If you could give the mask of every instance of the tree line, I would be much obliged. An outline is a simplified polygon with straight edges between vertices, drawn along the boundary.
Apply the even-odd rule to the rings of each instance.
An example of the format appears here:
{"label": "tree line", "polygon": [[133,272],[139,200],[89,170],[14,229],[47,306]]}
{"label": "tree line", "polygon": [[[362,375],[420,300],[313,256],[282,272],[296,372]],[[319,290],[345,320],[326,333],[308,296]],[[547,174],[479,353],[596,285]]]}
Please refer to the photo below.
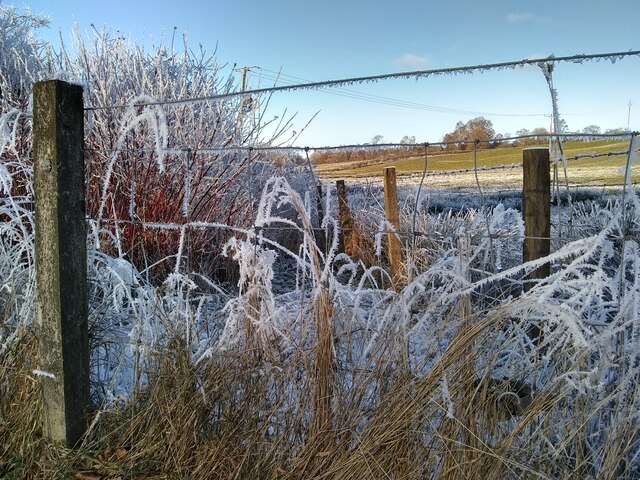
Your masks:
{"label": "tree line", "polygon": [[[477,117],[466,122],[458,121],[455,126],[454,130],[444,135],[442,141],[446,146],[429,146],[429,153],[442,153],[456,151],[464,151],[472,149],[475,141],[479,141],[478,148],[483,149],[516,146],[524,146],[542,144],[548,141],[549,129],[543,127],[539,127],[532,130],[526,129],[519,129],[513,136],[509,133],[500,134],[495,131],[492,121],[482,117]],[[317,164],[333,163],[353,161],[366,163],[377,160],[386,160],[392,154],[402,157],[422,154],[425,147],[421,144],[417,144],[414,136],[404,136],[400,141],[401,146],[390,148],[367,148],[347,150],[316,152],[313,156],[313,161]],[[565,120],[561,119],[559,123],[559,133],[578,133],[586,135],[609,134],[618,134],[625,132],[623,128],[608,129],[603,132],[599,125],[588,125],[579,131],[571,132]],[[376,135],[370,140],[369,145],[379,145],[384,143],[383,135]],[[514,137],[525,137],[512,140],[504,140]]]}

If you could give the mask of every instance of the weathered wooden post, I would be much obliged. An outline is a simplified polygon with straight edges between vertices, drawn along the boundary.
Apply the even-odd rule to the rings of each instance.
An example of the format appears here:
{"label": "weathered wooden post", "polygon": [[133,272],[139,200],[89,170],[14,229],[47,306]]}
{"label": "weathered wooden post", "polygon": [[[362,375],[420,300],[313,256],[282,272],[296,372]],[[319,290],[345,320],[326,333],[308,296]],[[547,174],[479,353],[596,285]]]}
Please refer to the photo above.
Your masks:
{"label": "weathered wooden post", "polygon": [[35,83],[34,88],[33,153],[35,185],[36,307],[39,326],[39,350],[42,387],[44,434],[49,440],[66,442],[68,446],[75,446],[85,432],[87,410],[89,403],[89,366],[86,247],[83,148],[83,87],[56,80]]}
{"label": "weathered wooden post", "polygon": [[326,253],[327,243],[326,233],[322,227],[322,223],[324,218],[323,193],[322,188],[322,184],[318,183],[316,187],[317,191],[317,224],[314,230],[314,236],[316,240],[316,243],[320,251]]}
{"label": "weathered wooden post", "polygon": [[323,197],[322,184],[318,183],[316,187],[317,189],[317,202],[318,224],[318,228],[320,228],[324,215]]}
{"label": "weathered wooden post", "polygon": [[[549,149],[545,147],[531,147],[523,150],[523,187],[522,210],[525,227],[525,236],[523,248],[523,261],[527,262],[550,255],[550,168]],[[539,267],[528,275],[527,279],[536,279],[548,277],[550,273],[550,267],[548,263]],[[533,325],[529,330],[529,334],[536,342],[540,342],[541,332],[538,326]],[[533,285],[529,283],[525,283],[524,290],[529,290]]]}
{"label": "weathered wooden post", "polygon": [[340,227],[339,238],[339,252],[345,252],[346,243],[345,241],[352,226],[351,217],[348,205],[346,190],[346,186],[344,180],[336,180],[336,191],[338,206],[338,218]]}
{"label": "weathered wooden post", "polygon": [[[550,170],[549,149],[541,147],[531,147],[523,150],[523,192],[522,209],[525,226],[525,236],[523,254],[524,263],[550,255]],[[544,278],[548,276],[550,271],[550,264],[545,264],[530,274],[528,278]]]}
{"label": "weathered wooden post", "polygon": [[[384,195],[385,211],[387,222],[393,226],[396,232],[399,232],[400,228],[398,208],[398,202],[396,180],[396,170],[394,166],[384,168]],[[404,277],[404,270],[402,260],[402,246],[397,234],[388,229],[388,250],[392,283],[397,288]]]}

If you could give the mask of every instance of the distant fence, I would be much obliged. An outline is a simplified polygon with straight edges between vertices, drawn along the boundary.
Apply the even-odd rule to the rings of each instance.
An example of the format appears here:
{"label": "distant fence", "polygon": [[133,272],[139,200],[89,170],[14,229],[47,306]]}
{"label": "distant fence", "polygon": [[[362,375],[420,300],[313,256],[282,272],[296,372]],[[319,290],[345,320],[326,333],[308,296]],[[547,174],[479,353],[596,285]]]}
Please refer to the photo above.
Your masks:
{"label": "distant fence", "polygon": [[[83,118],[85,111],[96,108],[83,108],[82,87],[53,80],[36,84],[34,88],[34,125],[33,129],[36,225],[37,289],[37,310],[41,325],[40,346],[42,369],[52,375],[43,379],[44,426],[47,437],[74,445],[82,437],[89,398],[89,357],[87,317],[86,228],[84,152],[83,137]],[[550,197],[552,186],[549,148],[523,149],[523,163],[519,164],[428,172],[426,166],[426,157],[420,188],[427,176],[473,173],[478,181],[478,172],[500,169],[523,168],[523,214],[525,223],[524,262],[549,255],[551,234]],[[394,284],[401,284],[403,273],[402,247],[398,239],[402,234],[398,219],[395,168],[385,168],[385,202],[391,274]],[[161,102],[142,102],[136,106],[142,110],[147,106],[172,105],[219,100],[223,98],[283,90],[321,88],[363,81],[375,81],[409,74],[369,77],[248,91],[194,99],[178,99]],[[200,152],[302,152],[311,170],[308,153],[315,150],[408,147],[403,144],[384,144],[310,148],[230,145],[218,148],[200,148]],[[184,197],[184,221],[180,223],[151,223],[127,221],[158,230],[177,230],[184,233],[188,228],[223,228],[246,233],[252,229],[190,220],[187,195],[193,180],[186,174]],[[418,72],[417,77],[500,68],[512,68],[534,62],[526,61],[479,66]],[[640,52],[623,52],[601,56],[560,57],[534,61],[536,65],[552,63],[636,55]],[[340,220],[343,233],[351,229],[344,182],[339,196]],[[632,138],[631,146],[637,133],[627,133],[620,135],[560,135],[551,133],[548,137],[557,141],[563,138]],[[626,155],[628,162],[633,152],[629,151],[577,156],[563,160],[577,160],[601,156]],[[173,149],[161,146],[163,153],[192,154],[188,148]],[[629,163],[622,187],[631,186]],[[538,277],[548,274],[548,266],[531,274]],[[411,236],[427,234],[416,230],[415,216]],[[115,147],[114,151],[126,151],[125,145]],[[511,137],[502,141],[518,140],[527,137]],[[426,145],[447,145],[439,142]]]}

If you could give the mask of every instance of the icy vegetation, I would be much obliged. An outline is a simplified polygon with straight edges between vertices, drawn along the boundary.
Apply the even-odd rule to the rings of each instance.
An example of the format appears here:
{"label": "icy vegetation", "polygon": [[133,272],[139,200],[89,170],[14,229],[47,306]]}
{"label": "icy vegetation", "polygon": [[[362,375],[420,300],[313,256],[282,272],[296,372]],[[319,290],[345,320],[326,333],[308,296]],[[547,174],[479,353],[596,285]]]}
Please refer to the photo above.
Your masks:
{"label": "icy vegetation", "polygon": [[[640,473],[640,203],[630,179],[630,165],[637,160],[636,137],[632,137],[626,169],[620,175],[626,186],[603,202],[572,203],[571,238],[561,236],[568,226],[554,225],[552,255],[522,264],[523,223],[519,210],[503,203],[433,213],[411,188],[402,204],[400,235],[406,267],[406,279],[394,289],[388,274],[379,191],[356,196],[355,224],[369,242],[370,255],[352,259],[340,249],[336,200],[330,188],[319,209],[313,177],[297,162],[247,150],[213,152],[214,147],[256,145],[263,123],[237,120],[243,105],[226,100],[185,106],[139,105],[159,99],[201,96],[233,88],[233,78],[220,80],[213,60],[160,46],[149,53],[102,32],[87,46],[78,38],[75,58],[43,52],[28,33],[40,20],[25,16],[16,45],[0,34],[1,71],[18,73],[0,77],[0,390],[6,398],[22,391],[20,404],[37,407],[37,381],[49,374],[38,369],[37,351],[28,345],[36,338],[34,232],[29,95],[32,80],[62,75],[85,84],[87,105],[86,156],[90,235],[87,239],[90,293],[91,391],[95,409],[84,446],[113,452],[102,461],[126,475],[153,470],[196,479],[217,470],[223,478],[550,478],[636,478]],[[0,424],[1,456],[17,455],[6,424]],[[528,276],[543,264],[551,264],[551,275],[540,280]],[[0,6],[0,23],[20,19],[15,12]],[[19,424],[14,406],[13,427],[27,430],[37,421]]]}

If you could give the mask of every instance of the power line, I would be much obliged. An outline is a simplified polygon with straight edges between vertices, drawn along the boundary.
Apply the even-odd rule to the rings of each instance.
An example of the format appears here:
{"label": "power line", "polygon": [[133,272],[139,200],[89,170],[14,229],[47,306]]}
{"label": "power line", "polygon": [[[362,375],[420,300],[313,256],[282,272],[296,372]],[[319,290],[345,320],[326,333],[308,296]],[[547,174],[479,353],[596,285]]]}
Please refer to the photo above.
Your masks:
{"label": "power line", "polygon": [[[340,96],[373,103],[412,109],[451,114],[466,115],[500,116],[507,117],[543,117],[547,115],[543,113],[517,114],[475,111],[451,108],[420,103],[383,96],[337,87],[333,90],[320,90],[324,93]],[[299,82],[301,81],[307,83],[312,81],[302,78],[284,74],[266,69],[262,67],[258,67],[262,72],[266,72],[266,75],[262,74],[268,80],[276,82],[282,81],[287,86],[295,85],[295,82],[282,80],[283,76]]]}
{"label": "power line", "polygon": [[[432,76],[467,74],[478,72],[482,73],[492,70],[514,69],[518,67],[548,64],[553,65],[564,62],[579,63],[604,60],[615,61],[631,56],[640,56],[640,50],[629,50],[631,51],[596,54],[565,56],[558,57],[552,56],[536,59],[527,59],[515,61],[436,69],[390,73],[386,74],[348,78],[279,86],[260,88],[251,90],[230,92],[206,96],[178,99],[171,99],[154,102],[141,102],[135,106],[148,106],[175,105],[225,99],[252,94],[326,88],[333,88],[348,85],[394,79],[426,78]],[[129,104],[106,106],[86,107],[85,110],[98,110],[124,108],[131,107]]]}

